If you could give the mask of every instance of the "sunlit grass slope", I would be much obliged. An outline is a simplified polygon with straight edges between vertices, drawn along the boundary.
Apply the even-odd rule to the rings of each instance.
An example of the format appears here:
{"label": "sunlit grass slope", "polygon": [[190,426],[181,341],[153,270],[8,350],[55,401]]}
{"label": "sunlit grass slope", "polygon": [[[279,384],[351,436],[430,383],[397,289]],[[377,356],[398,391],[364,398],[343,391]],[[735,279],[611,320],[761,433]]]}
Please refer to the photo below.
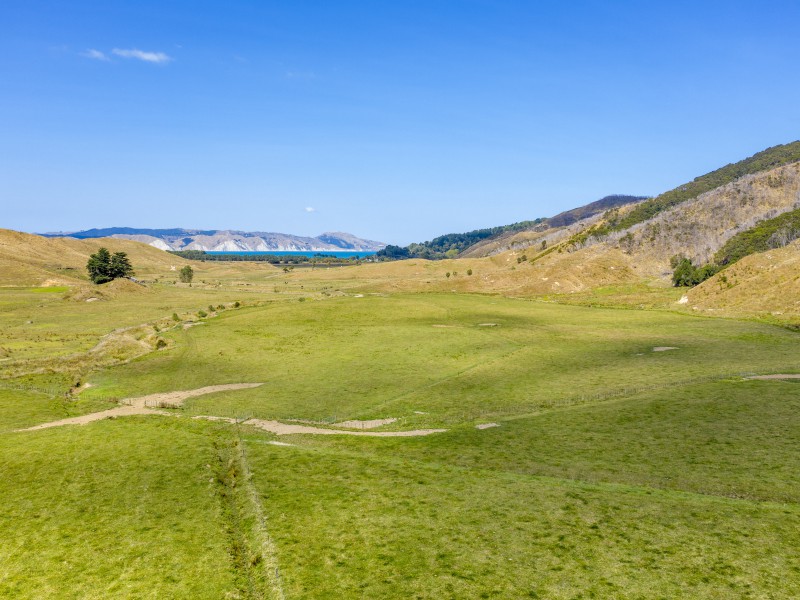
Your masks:
{"label": "sunlit grass slope", "polygon": [[[91,377],[96,386],[84,393],[86,398],[124,397],[159,391],[194,388],[217,383],[264,382],[263,386],[222,398],[210,396],[190,400],[188,412],[234,416],[320,419],[398,417],[405,424],[455,424],[481,418],[499,418],[566,404],[588,403],[647,389],[670,388],[731,375],[798,367],[797,336],[791,331],[756,323],[698,318],[665,312],[598,309],[475,296],[410,295],[389,297],[339,298],[316,302],[278,303],[263,307],[226,312],[202,326],[164,334],[175,339],[174,347]],[[676,348],[655,353],[656,347]]]}
{"label": "sunlit grass slope", "polygon": [[[470,469],[405,459],[402,449],[395,448],[393,456],[353,455],[303,448],[266,446],[253,439],[248,446],[255,484],[270,506],[272,535],[281,551],[281,566],[287,598],[548,598],[794,598],[800,593],[800,576],[796,569],[800,539],[800,512],[796,505],[769,504],[611,484],[592,484],[485,469]],[[384,439],[367,445],[379,446]]]}
{"label": "sunlit grass slope", "polygon": [[[28,367],[29,375],[0,380],[0,596],[19,598],[280,598],[348,598],[796,598],[800,593],[799,383],[742,380],[749,373],[800,372],[797,332],[761,323],[699,317],[667,311],[595,308],[483,295],[440,293],[345,295],[334,280],[284,274],[273,289],[267,270],[239,275],[229,270],[222,285],[201,282],[193,288],[161,284],[89,303],[39,288],[5,289],[0,295],[1,369]],[[362,438],[339,436],[283,436],[275,447],[275,436],[251,428],[189,419],[196,415],[325,420],[398,417],[383,430],[439,426],[447,432],[420,438]],[[196,397],[166,416],[130,417],[32,432],[11,430],[108,407],[120,398],[227,383],[262,382],[262,387]],[[109,331],[144,323],[168,345],[139,357],[120,355],[117,364],[90,361],[86,354]],[[601,290],[582,299],[590,303],[613,303],[614,293]],[[69,395],[70,378],[78,372],[84,385]],[[77,371],[59,370],[64,360],[74,360]],[[498,426],[478,431],[474,425],[490,421]],[[241,300],[240,308],[215,306]]]}
{"label": "sunlit grass slope", "polygon": [[93,426],[0,436],[0,486],[2,530],[0,548],[0,598],[220,598],[236,588],[235,575],[229,560],[227,535],[209,466],[215,459],[211,436],[171,420],[144,418],[100,422]]}

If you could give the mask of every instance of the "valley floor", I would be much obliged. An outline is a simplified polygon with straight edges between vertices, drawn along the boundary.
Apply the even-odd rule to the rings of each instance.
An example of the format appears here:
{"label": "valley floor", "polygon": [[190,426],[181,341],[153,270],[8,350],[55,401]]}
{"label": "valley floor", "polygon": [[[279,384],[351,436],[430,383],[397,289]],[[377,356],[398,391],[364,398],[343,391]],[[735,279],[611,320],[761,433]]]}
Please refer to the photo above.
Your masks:
{"label": "valley floor", "polygon": [[[797,332],[759,322],[701,317],[672,311],[605,308],[457,293],[387,293],[386,287],[313,281],[304,273],[302,283],[182,287],[154,285],[145,293],[88,303],[30,288],[0,289],[0,327],[4,356],[0,361],[0,597],[30,598],[797,598],[800,593],[800,383],[800,358]],[[132,398],[142,414],[95,420],[91,416]],[[37,429],[40,425],[77,417],[82,423]],[[274,433],[257,426],[268,421],[288,428]]]}

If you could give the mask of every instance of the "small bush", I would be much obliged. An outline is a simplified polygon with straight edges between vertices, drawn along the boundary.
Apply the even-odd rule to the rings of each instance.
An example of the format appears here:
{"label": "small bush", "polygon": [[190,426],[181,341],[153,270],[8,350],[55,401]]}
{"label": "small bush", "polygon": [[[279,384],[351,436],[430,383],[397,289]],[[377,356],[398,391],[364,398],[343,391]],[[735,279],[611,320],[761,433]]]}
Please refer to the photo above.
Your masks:
{"label": "small bush", "polygon": [[185,265],[179,272],[179,277],[181,282],[186,283],[191,283],[194,275],[194,272],[191,266]]}
{"label": "small bush", "polygon": [[471,276],[473,273],[472,269],[467,269],[466,273],[467,273],[468,276]]}
{"label": "small bush", "polygon": [[673,257],[671,260],[674,270],[672,280],[674,287],[692,287],[701,283],[714,275],[720,270],[719,266],[712,264],[708,264],[701,267],[695,267],[690,259],[686,258]]}
{"label": "small bush", "polygon": [[177,313],[173,313],[172,315],[172,319],[177,322],[178,322],[181,320]]}
{"label": "small bush", "polygon": [[207,316],[207,314],[205,311],[201,310],[197,312],[197,316],[201,318],[203,318]]}

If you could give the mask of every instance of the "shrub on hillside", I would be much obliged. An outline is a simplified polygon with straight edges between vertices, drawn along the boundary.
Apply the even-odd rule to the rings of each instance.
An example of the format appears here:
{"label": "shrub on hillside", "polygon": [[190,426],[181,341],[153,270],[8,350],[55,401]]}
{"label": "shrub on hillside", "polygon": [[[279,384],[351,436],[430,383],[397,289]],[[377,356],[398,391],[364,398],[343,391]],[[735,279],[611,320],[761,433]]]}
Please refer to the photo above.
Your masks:
{"label": "shrub on hillside", "polygon": [[709,264],[699,267],[695,267],[690,259],[683,257],[675,257],[670,261],[674,269],[672,279],[673,287],[692,287],[698,285],[715,274],[721,269],[717,265]]}
{"label": "shrub on hillside", "polygon": [[191,283],[193,279],[194,271],[190,265],[186,265],[182,267],[179,273],[180,281],[184,283]]}

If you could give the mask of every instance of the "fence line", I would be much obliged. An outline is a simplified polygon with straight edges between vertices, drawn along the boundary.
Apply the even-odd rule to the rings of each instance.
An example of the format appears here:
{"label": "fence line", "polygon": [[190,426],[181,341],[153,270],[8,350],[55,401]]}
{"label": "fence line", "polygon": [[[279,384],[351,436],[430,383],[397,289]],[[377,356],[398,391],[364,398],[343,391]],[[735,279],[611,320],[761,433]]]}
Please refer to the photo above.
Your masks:
{"label": "fence line", "polygon": [[4,389],[8,390],[42,394],[54,398],[65,393],[60,386],[55,386],[41,387],[32,385],[16,384],[8,384],[0,382],[0,389]]}

